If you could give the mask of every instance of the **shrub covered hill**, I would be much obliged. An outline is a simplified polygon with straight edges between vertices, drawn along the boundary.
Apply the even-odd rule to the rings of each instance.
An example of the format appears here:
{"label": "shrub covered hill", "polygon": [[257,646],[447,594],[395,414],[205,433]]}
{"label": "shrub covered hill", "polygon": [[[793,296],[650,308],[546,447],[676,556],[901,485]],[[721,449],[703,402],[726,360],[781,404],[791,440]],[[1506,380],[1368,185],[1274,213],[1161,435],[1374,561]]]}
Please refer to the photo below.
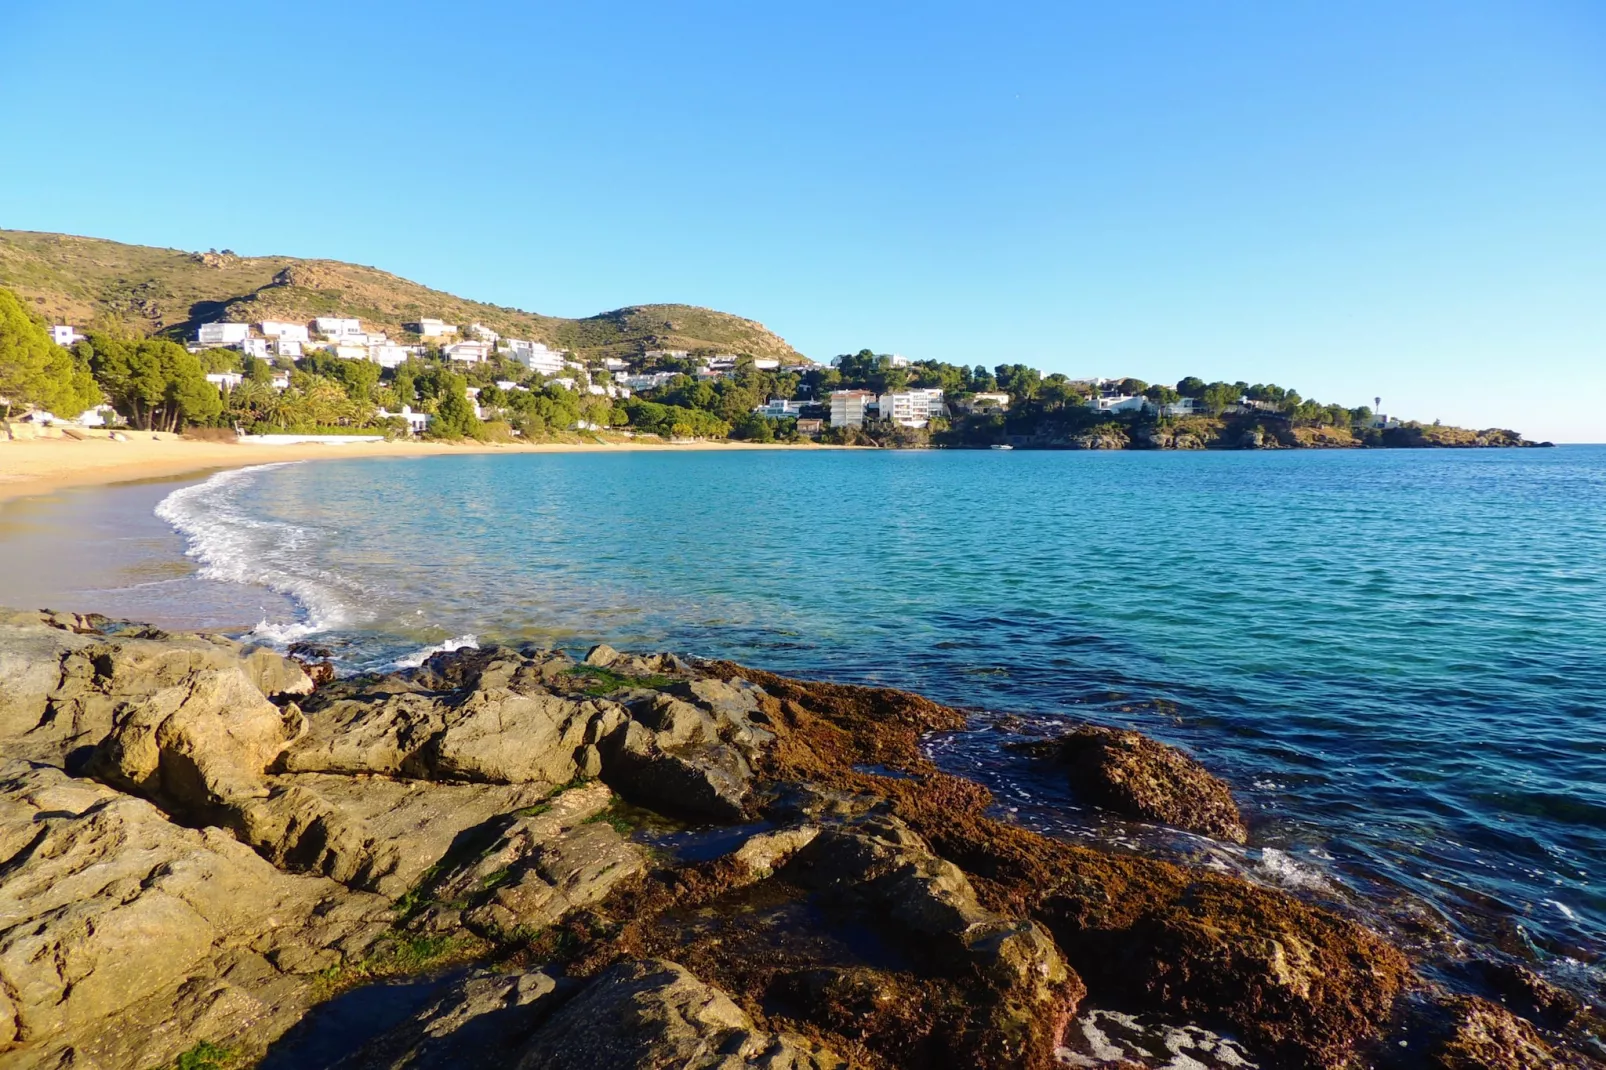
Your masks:
{"label": "shrub covered hill", "polygon": [[587,356],[624,356],[647,349],[712,349],[776,358],[798,358],[792,346],[757,322],[713,310],[678,304],[635,305],[576,320],[550,316],[460,298],[367,266],[281,256],[243,257],[227,251],[196,253],[59,234],[0,230],[0,285],[15,291],[35,314],[50,320],[122,333],[159,334],[186,340],[199,324],[212,321],[307,320],[316,316],[355,316],[371,327],[401,333],[402,324],[430,316],[454,323],[480,322],[503,334],[539,341]]}

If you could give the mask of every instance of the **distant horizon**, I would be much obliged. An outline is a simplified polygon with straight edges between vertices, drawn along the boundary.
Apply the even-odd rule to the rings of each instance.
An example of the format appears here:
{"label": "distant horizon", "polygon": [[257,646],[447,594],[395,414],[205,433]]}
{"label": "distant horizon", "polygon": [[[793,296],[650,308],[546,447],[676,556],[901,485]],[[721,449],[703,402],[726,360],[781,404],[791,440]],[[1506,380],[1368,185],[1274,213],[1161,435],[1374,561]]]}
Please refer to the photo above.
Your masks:
{"label": "distant horizon", "polygon": [[[1137,11],[939,2],[918,14],[831,3],[790,10],[717,4],[451,8],[404,0],[379,19],[366,11],[291,2],[265,24],[246,10],[185,5],[137,12],[88,0],[75,6],[24,4],[9,26],[16,46],[0,85],[16,101],[13,141],[37,149],[0,158],[0,225],[141,244],[356,262],[480,301],[581,318],[621,306],[618,295],[717,309],[762,323],[810,356],[869,349],[958,364],[1024,363],[1051,372],[1275,382],[1326,402],[1356,405],[1381,395],[1389,412],[1569,443],[1606,439],[1606,180],[1606,9],[1575,0],[1351,5],[1338,9],[1161,3]],[[306,24],[326,40],[362,42],[364,64],[317,64]],[[233,66],[207,60],[220,40],[250,43]],[[272,58],[274,77],[249,72],[251,56]]]}

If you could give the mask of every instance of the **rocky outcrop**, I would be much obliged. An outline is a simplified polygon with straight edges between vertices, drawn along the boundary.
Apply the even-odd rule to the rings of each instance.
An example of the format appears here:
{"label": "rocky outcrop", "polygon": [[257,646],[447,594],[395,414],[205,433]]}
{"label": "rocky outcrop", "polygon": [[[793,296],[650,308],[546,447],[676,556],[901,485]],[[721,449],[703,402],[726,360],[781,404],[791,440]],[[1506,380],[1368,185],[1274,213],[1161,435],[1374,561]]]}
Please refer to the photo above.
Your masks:
{"label": "rocky outcrop", "polygon": [[[482,955],[512,972],[475,971],[439,986],[428,1007],[348,1060],[348,1067],[841,1066],[1047,1067],[1086,992],[1113,1006],[1152,1009],[1196,1056],[1233,1055],[1199,1026],[1233,1032],[1263,1065],[1336,1066],[1383,1023],[1408,971],[1400,954],[1356,923],[1226,875],[1072,846],[990,818],[986,789],[936,770],[919,746],[924,732],[963,727],[964,713],[899,690],[801,682],[733,666],[595,648],[583,663],[543,650],[476,649],[435,656],[415,671],[317,685],[296,664],[219,637],[172,636],[88,617],[0,614],[0,744],[29,759],[0,767],[0,1058],[10,1067],[159,1066],[203,1039],[257,1058],[319,998],[372,977]],[[1179,753],[1130,733],[1088,729],[1053,744],[1082,791],[1135,816],[1241,841],[1243,827],[1226,787]],[[664,831],[719,847],[689,861],[642,845]],[[1115,1050],[1135,1037],[1087,1011],[1079,1021]],[[1484,1016],[1461,1032],[1463,1046],[1513,1028]]]}
{"label": "rocky outcrop", "polygon": [[1580,1060],[1564,1060],[1538,1033],[1531,1025],[1497,1005],[1476,997],[1456,997],[1445,1003],[1453,1018],[1449,1034],[1432,1052],[1432,1065],[1448,1070],[1555,1070],[1570,1063],[1581,1068],[1587,1064]]}
{"label": "rocky outcrop", "polygon": [[1130,818],[1164,825],[1236,843],[1246,843],[1248,833],[1228,786],[1181,751],[1133,731],[1086,725],[1056,739],[1019,748],[1066,765],[1072,790],[1088,802]]}
{"label": "rocky outcrop", "polygon": [[361,959],[388,926],[389,905],[376,897],[353,895],[331,881],[283,874],[220,828],[192,829],[176,825],[149,803],[47,767],[13,761],[0,768],[0,1012],[0,1056],[8,1066],[48,1066],[74,1052],[75,1065],[146,1066],[192,1045],[195,1029],[216,1040],[285,1029],[300,1016],[313,998],[310,971]]}
{"label": "rocky outcrop", "polygon": [[664,959],[621,963],[598,977],[539,1028],[515,1065],[518,1070],[588,1070],[605,1067],[763,1068],[777,1070],[831,1070],[846,1065],[840,1057],[802,1037],[763,1030],[727,994],[703,982],[683,967]]}
{"label": "rocky outcrop", "polygon": [[513,974],[476,973],[453,984],[447,992],[403,1024],[368,1042],[360,1051],[340,1061],[333,1070],[500,1070],[515,1064],[538,1024],[558,1000],[559,981],[541,971]]}
{"label": "rocky outcrop", "polygon": [[592,784],[562,793],[546,803],[515,812],[490,845],[428,887],[427,927],[447,932],[460,922],[487,936],[535,932],[554,923],[574,909],[597,903],[621,882],[645,873],[648,858],[644,848],[625,839],[609,822],[597,820],[616,798],[604,785]]}
{"label": "rocky outcrop", "polygon": [[266,778],[266,797],[241,803],[231,820],[244,840],[282,869],[323,875],[354,888],[391,897],[401,896],[447,856],[462,835],[500,817],[540,803],[547,797],[544,785],[431,784],[386,778],[302,774]]}

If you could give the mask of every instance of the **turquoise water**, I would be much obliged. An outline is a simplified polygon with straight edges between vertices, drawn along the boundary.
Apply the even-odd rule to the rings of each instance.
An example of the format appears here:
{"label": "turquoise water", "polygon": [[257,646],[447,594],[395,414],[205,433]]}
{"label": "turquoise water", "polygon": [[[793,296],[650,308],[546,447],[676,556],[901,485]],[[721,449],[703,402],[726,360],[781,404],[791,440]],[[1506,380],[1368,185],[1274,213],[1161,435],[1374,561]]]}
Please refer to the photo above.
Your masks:
{"label": "turquoise water", "polygon": [[[1232,782],[1250,817],[1255,849],[1241,853],[1193,843],[1193,855],[1354,903],[1418,946],[1469,942],[1536,959],[1554,973],[1588,975],[1606,943],[1606,447],[1519,451],[1227,453],[862,452],[510,455],[288,465],[225,475],[167,498],[158,511],[181,530],[206,574],[229,584],[265,584],[293,599],[294,611],[264,595],[268,636],[321,635],[351,668],[382,665],[446,640],[615,644],[723,656],[785,672],[900,685],[980,710],[1129,723],[1190,749]],[[987,778],[1020,819],[1050,822],[1044,786],[996,762],[995,733],[936,741],[939,759]]]}

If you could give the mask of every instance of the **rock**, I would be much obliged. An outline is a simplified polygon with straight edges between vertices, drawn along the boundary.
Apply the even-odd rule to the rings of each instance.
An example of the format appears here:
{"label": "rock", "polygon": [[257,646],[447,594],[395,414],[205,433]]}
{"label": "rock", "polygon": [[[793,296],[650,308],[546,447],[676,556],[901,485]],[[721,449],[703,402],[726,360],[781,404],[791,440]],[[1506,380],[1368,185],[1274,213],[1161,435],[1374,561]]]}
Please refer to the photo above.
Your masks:
{"label": "rock", "polygon": [[584,660],[584,664],[591,666],[606,668],[618,661],[621,656],[620,652],[606,644],[598,644],[589,650]]}
{"label": "rock", "polygon": [[744,869],[751,879],[763,879],[770,876],[800,850],[809,845],[820,834],[820,827],[815,825],[803,825],[756,834],[745,841],[730,857],[734,863]]}
{"label": "rock", "polygon": [[263,695],[272,698],[283,695],[300,696],[310,694],[314,688],[314,680],[299,663],[265,647],[252,650],[244,654],[242,660],[247,676]]}
{"label": "rock", "polygon": [[1564,1064],[1559,1056],[1530,1025],[1499,1006],[1479,998],[1462,996],[1449,998],[1444,1004],[1453,1016],[1450,1035],[1432,1052],[1432,1064],[1447,1070],[1554,1070]]}
{"label": "rock", "polygon": [[56,1053],[76,1052],[81,1065],[142,1067],[167,1061],[199,1040],[278,1035],[298,1018],[311,998],[310,981],[285,975],[265,957],[289,946],[328,948],[353,938],[363,941],[384,928],[389,905],[375,897],[355,896],[330,881],[282,874],[233,837],[218,829],[195,830],[174,824],[149,803],[46,767],[11,761],[0,771],[0,938],[0,1060],[9,1065],[56,1065]]}
{"label": "rock", "polygon": [[1048,1031],[1049,1048],[1085,991],[1045,929],[1031,921],[1011,919],[982,907],[968,878],[955,864],[936,855],[922,838],[895,816],[876,814],[821,828],[796,850],[782,870],[789,879],[840,898],[859,900],[875,916],[902,927],[917,943],[946,948],[970,961],[989,983],[996,999],[992,1025],[998,1036],[1018,1038],[1024,1052],[1034,1046],[1033,1035]]}
{"label": "rock", "polygon": [[474,690],[460,696],[408,690],[406,683],[382,682],[322,693],[307,705],[308,732],[285,752],[277,767],[287,772],[374,773],[423,779],[476,781],[494,783],[564,784],[579,775],[578,752],[587,742],[593,720],[606,712],[602,703],[557,697],[543,690],[525,694],[506,689]]}
{"label": "rock", "polygon": [[1089,1010],[1078,1017],[1067,1030],[1066,1045],[1060,1054],[1061,1065],[1088,1070],[1120,1070],[1124,1068],[1147,1068],[1151,1070],[1254,1070],[1258,1066],[1238,1044],[1198,1026],[1172,1024],[1152,1015],[1134,1015],[1106,1010]]}
{"label": "rock", "polygon": [[500,1070],[511,1065],[560,989],[557,980],[539,971],[506,975],[476,973],[453,984],[448,992],[409,1020],[365,1045],[359,1052],[340,1061],[332,1070]]}
{"label": "rock", "polygon": [[[0,613],[0,734],[10,755],[65,766],[68,755],[98,746],[113,732],[114,724],[147,718],[157,709],[185,710],[185,720],[209,703],[225,703],[223,722],[252,734],[242,723],[268,705],[253,681],[252,666],[242,660],[234,644],[195,636],[171,636],[152,630],[129,627],[102,634],[97,628],[114,629],[114,623],[101,618],[60,618],[64,616],[5,612]],[[265,657],[255,668],[293,685],[294,677],[272,672]],[[257,744],[241,739],[237,743],[248,748]]]}
{"label": "rock", "polygon": [[279,867],[324,876],[356,889],[397,897],[413,888],[425,874],[442,861],[466,833],[519,810],[541,804],[547,793],[542,785],[439,784],[374,777],[296,774],[268,777],[269,797],[240,805],[235,820],[243,838]]}
{"label": "rock", "polygon": [[1487,961],[1477,964],[1484,982],[1494,989],[1509,1008],[1518,1015],[1554,1028],[1563,1028],[1572,1023],[1583,1010],[1583,1004],[1577,997],[1544,979],[1529,969],[1516,963]]}
{"label": "rock", "polygon": [[447,713],[445,731],[434,738],[426,749],[426,762],[433,777],[505,783],[539,782],[549,784],[565,783],[577,777],[576,751],[585,744],[586,727],[598,708],[594,702],[576,702],[550,695],[526,696],[503,690],[477,690]]}
{"label": "rock", "polygon": [[[623,838],[610,824],[594,820],[615,798],[605,785],[597,784],[575,788],[515,815],[491,844],[469,862],[449,872],[427,890],[432,901],[453,904],[452,914],[460,910],[464,921],[480,933],[493,936],[538,930],[561,919],[570,910],[600,901],[617,883],[646,871],[646,851]],[[436,926],[451,923],[442,911],[432,920]]]}
{"label": "rock", "polygon": [[293,710],[285,712],[268,702],[241,667],[195,669],[181,681],[119,706],[112,729],[90,757],[89,772],[113,786],[145,796],[173,812],[193,815],[267,794],[263,774],[282,749],[301,729],[300,715]]}
{"label": "rock", "polygon": [[1228,786],[1180,751],[1136,732],[1086,725],[1052,742],[1056,760],[1068,766],[1072,789],[1089,802],[1131,818],[1164,825],[1238,843],[1247,842],[1247,832]]}
{"label": "rock", "polygon": [[656,743],[660,749],[668,750],[694,743],[716,743],[719,738],[719,731],[714,719],[698,707],[669,695],[648,692],[646,697],[630,704],[629,708],[634,719],[657,733]]}
{"label": "rock", "polygon": [[763,1031],[725,993],[702,982],[678,964],[663,960],[621,962],[600,975],[538,1028],[516,1064],[517,1070],[598,1070],[615,1067],[664,1067],[738,1070],[747,1066],[779,1070],[829,1070],[846,1065],[837,1055],[800,1037]]}
{"label": "rock", "polygon": [[699,816],[721,821],[739,821],[746,813],[750,795],[751,770],[739,751],[725,744],[701,744],[667,752],[659,746],[655,733],[638,721],[629,721],[611,734],[600,748],[603,762],[603,779],[628,799],[675,814]]}

